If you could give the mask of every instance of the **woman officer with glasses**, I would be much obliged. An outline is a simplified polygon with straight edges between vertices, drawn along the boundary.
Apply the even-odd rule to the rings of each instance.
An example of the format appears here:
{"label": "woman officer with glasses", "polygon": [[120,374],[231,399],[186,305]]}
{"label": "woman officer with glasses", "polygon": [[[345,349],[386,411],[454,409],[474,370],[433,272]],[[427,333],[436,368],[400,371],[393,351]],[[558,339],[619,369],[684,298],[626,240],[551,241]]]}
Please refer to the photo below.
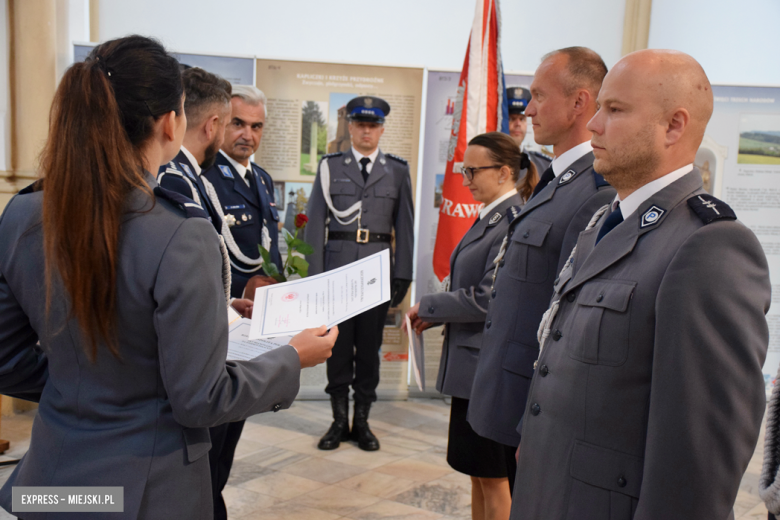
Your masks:
{"label": "woman officer with glasses", "polygon": [[[448,291],[424,296],[408,313],[413,327],[418,333],[436,324],[445,324],[445,335],[436,389],[452,398],[447,460],[453,469],[472,477],[472,518],[488,520],[506,520],[509,515],[511,500],[507,471],[506,457],[514,458],[514,451],[510,452],[503,445],[477,435],[466,421],[470,393],[477,364],[492,282],[493,264],[512,218],[531,195],[538,175],[534,166],[509,135],[496,132],[477,135],[470,141],[464,155],[463,168],[463,185],[468,187],[476,201],[484,204],[477,220],[452,253],[450,261],[450,285]],[[528,172],[518,184],[518,173],[525,168]]]}

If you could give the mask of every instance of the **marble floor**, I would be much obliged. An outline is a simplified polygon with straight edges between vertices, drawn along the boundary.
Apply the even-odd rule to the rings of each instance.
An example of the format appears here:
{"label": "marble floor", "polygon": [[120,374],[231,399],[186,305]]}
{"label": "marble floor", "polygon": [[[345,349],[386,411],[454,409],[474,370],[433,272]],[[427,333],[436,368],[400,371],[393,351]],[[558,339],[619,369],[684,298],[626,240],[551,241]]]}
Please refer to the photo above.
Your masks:
{"label": "marble floor", "polygon": [[[298,401],[288,410],[256,416],[247,421],[238,448],[231,478],[224,493],[231,519],[284,520],[429,520],[470,519],[470,482],[468,477],[453,471],[445,461],[449,407],[442,399],[415,399],[407,401],[379,401],[371,410],[370,425],[382,444],[379,452],[363,452],[349,442],[336,450],[327,452],[317,450],[316,444],[331,422],[329,402],[323,401]],[[766,510],[758,495],[758,481],[761,468],[763,437],[743,479],[735,506],[736,520],[766,520]],[[11,441],[11,448],[0,460],[19,457],[27,450],[34,411],[2,419],[0,437]],[[12,470],[0,467],[0,484],[5,481]],[[15,518],[0,509],[0,520]]]}

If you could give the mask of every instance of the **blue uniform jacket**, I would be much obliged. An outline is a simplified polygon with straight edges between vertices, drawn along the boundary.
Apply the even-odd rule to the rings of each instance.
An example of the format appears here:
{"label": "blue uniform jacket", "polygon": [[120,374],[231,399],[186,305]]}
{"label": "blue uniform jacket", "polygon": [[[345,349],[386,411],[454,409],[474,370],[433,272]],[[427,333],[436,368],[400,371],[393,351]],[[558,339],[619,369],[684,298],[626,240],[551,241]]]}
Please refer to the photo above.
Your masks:
{"label": "blue uniform jacket", "polygon": [[[241,252],[249,258],[255,259],[260,257],[258,246],[261,245],[263,224],[268,229],[271,240],[270,254],[274,263],[281,269],[282,263],[278,245],[278,227],[279,217],[275,205],[273,183],[271,176],[256,164],[251,163],[255,190],[250,188],[223,154],[219,153],[213,166],[201,174],[214,186],[222,210],[225,215],[232,215],[236,224],[230,227],[230,231]],[[231,267],[232,279],[231,296],[241,297],[248,279],[257,274],[265,274],[263,270],[240,262],[231,252]]]}
{"label": "blue uniform jacket", "polygon": [[172,161],[160,167],[157,180],[161,187],[181,194],[199,203],[207,213],[218,234],[221,234],[221,219],[206,193],[205,186],[184,152],[180,151]]}

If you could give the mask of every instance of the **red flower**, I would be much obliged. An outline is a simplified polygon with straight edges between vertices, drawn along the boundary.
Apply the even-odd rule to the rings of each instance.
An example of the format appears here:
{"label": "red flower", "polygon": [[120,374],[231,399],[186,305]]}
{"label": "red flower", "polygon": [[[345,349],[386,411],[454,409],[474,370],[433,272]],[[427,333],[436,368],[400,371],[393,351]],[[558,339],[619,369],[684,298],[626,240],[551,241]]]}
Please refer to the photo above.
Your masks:
{"label": "red flower", "polygon": [[303,228],[309,220],[307,216],[304,213],[300,213],[296,215],[295,219],[295,223],[294,223],[296,228]]}

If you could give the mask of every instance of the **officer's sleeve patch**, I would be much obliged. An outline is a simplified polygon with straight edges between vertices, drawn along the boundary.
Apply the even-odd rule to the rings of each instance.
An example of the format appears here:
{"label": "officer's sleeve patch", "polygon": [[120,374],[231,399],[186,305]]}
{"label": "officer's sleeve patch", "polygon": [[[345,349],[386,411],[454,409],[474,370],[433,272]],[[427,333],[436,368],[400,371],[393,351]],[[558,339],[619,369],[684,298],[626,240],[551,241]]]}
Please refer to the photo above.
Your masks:
{"label": "officer's sleeve patch", "polygon": [[395,160],[405,165],[408,165],[408,161],[405,159],[396,155],[388,153],[385,153],[385,156]]}
{"label": "officer's sleeve patch", "polygon": [[198,204],[192,200],[176,192],[158,186],[153,190],[156,197],[166,200],[181,210],[186,218],[204,218],[211,220],[207,212]]}
{"label": "officer's sleeve patch", "polygon": [[603,187],[607,187],[611,185],[605,180],[603,176],[599,174],[594,170],[593,169],[593,174],[594,178],[595,186],[597,190]]}
{"label": "officer's sleeve patch", "polygon": [[733,210],[724,202],[708,194],[695,195],[687,200],[688,205],[701,220],[705,225],[717,220],[736,220],[737,217]]}
{"label": "officer's sleeve patch", "polygon": [[34,192],[43,190],[43,179],[39,179],[24,188],[18,192],[18,195],[22,195],[29,194]]}

